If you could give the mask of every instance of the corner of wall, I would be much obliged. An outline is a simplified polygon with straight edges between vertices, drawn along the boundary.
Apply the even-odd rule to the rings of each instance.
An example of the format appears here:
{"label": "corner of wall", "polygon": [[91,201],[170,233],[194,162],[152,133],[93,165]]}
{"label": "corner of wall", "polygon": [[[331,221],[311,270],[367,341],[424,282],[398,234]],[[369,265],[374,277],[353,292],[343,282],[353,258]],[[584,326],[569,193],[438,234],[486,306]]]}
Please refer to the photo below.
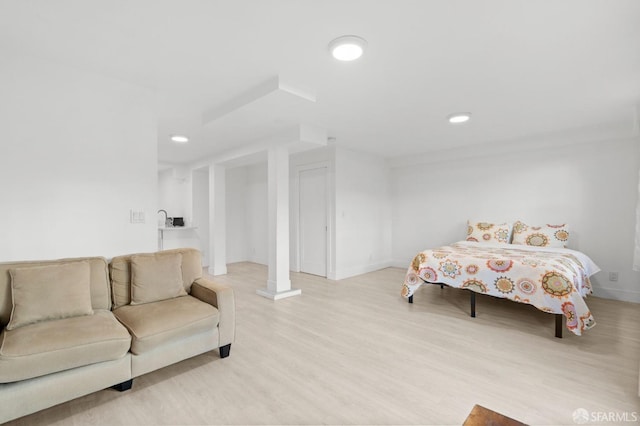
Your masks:
{"label": "corner of wall", "polygon": [[365,264],[337,269],[335,272],[328,274],[328,278],[334,280],[339,280],[346,279],[351,277],[368,273],[387,268],[391,266],[393,262],[390,260],[386,260],[378,262]]}

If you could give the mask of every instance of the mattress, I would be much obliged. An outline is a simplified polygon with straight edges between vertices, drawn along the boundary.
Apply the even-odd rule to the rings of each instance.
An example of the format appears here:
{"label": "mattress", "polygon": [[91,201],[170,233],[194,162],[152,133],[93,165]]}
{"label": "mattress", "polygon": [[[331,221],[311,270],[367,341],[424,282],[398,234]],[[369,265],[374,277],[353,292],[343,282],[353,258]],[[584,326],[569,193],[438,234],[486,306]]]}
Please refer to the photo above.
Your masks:
{"label": "mattress", "polygon": [[578,335],[595,325],[595,321],[585,301],[585,297],[593,292],[589,278],[601,269],[584,253],[566,248],[544,248],[521,245],[461,241],[453,244],[423,251],[416,255],[408,269],[402,288],[402,296],[409,298],[424,283],[441,283],[451,286],[531,305],[545,312],[565,315],[567,329]]}

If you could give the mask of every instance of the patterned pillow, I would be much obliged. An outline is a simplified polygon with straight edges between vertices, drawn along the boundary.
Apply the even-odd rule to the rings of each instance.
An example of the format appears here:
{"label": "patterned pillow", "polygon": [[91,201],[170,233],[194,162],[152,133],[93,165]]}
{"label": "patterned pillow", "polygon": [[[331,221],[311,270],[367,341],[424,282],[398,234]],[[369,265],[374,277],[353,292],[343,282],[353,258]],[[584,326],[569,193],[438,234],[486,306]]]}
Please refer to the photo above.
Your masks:
{"label": "patterned pillow", "polygon": [[515,221],[513,228],[513,240],[512,244],[516,244],[543,247],[554,247],[563,248],[567,245],[570,234],[566,225],[555,225],[531,226],[519,221]]}
{"label": "patterned pillow", "polygon": [[508,244],[511,239],[512,225],[509,223],[496,224],[484,222],[467,221],[468,228],[466,241],[483,242],[495,242]]}

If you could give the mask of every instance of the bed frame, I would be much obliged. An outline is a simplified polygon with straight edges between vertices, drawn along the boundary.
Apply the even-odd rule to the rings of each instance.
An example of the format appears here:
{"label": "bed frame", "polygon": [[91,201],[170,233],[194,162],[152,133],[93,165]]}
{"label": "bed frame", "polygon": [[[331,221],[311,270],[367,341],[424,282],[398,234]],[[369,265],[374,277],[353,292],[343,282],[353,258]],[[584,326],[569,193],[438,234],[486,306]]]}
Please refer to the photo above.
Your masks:
{"label": "bed frame", "polygon": [[[554,314],[555,318],[555,338],[563,338],[563,314]],[[476,292],[471,290],[467,290],[470,295],[470,316],[474,318],[476,317]],[[440,283],[430,283],[425,281],[425,283],[439,285],[442,290],[446,284]],[[408,303],[413,304],[413,295],[408,297]]]}

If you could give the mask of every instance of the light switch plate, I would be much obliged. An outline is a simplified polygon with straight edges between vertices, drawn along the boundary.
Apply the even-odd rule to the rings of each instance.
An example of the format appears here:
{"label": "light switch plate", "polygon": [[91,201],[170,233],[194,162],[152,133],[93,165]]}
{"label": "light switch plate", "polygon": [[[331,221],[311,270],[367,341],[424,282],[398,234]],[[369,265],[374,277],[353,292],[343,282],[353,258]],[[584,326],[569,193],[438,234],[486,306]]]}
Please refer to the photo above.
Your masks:
{"label": "light switch plate", "polygon": [[130,212],[130,223],[134,224],[138,224],[145,223],[145,211],[142,209],[131,209]]}

